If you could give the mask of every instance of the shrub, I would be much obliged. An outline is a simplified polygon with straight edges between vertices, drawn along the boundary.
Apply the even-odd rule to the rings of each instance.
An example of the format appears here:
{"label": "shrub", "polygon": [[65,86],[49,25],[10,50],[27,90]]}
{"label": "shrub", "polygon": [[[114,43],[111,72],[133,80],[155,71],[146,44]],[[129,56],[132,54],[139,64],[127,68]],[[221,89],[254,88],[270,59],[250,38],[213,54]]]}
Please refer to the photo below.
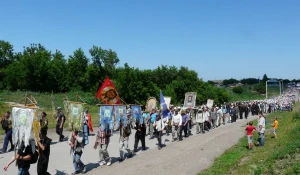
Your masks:
{"label": "shrub", "polygon": [[243,93],[243,88],[241,87],[234,87],[233,90],[233,92],[239,94]]}

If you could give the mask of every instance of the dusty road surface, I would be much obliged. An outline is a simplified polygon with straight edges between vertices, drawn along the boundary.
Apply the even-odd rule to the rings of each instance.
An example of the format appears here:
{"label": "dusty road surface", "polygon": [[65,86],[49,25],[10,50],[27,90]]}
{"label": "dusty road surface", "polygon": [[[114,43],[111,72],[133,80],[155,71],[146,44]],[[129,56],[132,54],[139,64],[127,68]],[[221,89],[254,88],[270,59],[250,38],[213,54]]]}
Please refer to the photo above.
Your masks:
{"label": "dusty road surface", "polygon": [[[134,155],[135,156],[120,163],[118,162],[119,152],[118,145],[119,133],[115,133],[112,138],[108,149],[109,153],[113,160],[113,165],[100,167],[98,163],[99,160],[98,151],[93,149],[95,138],[95,136],[89,136],[90,144],[86,146],[81,160],[86,164],[88,170],[87,174],[102,174],[111,175],[115,174],[130,175],[138,174],[149,175],[186,174],[193,175],[209,167],[213,162],[215,158],[219,156],[227,149],[236,144],[239,139],[245,135],[244,127],[247,121],[254,120],[258,116],[251,116],[246,120],[239,120],[235,123],[223,125],[218,128],[202,134],[196,135],[194,127],[192,131],[194,135],[180,142],[171,142],[171,135],[169,136],[163,135],[162,140],[167,145],[160,150],[157,150],[156,139],[149,140],[149,136],[146,137],[146,145],[149,149],[144,152],[140,151]],[[72,162],[72,158],[69,151],[70,149],[66,141],[64,142],[57,142],[58,137],[53,131],[49,131],[49,137],[53,139],[51,150],[50,161],[48,171],[49,173],[58,175],[71,174],[74,170]],[[3,171],[3,168],[13,155],[13,151],[5,154],[0,155],[0,175],[8,175],[17,174],[17,168],[14,164],[10,166],[7,172]],[[37,169],[36,164],[30,166],[30,174],[35,175]],[[134,133],[130,137],[130,149],[133,149],[134,137]],[[65,136],[70,135],[66,131]]]}

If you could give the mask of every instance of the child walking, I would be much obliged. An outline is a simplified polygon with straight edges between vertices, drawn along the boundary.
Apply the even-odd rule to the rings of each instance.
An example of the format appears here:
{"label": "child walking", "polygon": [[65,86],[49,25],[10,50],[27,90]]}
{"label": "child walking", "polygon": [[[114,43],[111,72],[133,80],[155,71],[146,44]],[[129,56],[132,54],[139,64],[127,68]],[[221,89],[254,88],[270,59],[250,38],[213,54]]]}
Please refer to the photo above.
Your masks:
{"label": "child walking", "polygon": [[276,130],[278,129],[278,125],[279,125],[277,118],[277,117],[274,118],[273,127],[273,133],[275,137],[276,139],[277,137]]}

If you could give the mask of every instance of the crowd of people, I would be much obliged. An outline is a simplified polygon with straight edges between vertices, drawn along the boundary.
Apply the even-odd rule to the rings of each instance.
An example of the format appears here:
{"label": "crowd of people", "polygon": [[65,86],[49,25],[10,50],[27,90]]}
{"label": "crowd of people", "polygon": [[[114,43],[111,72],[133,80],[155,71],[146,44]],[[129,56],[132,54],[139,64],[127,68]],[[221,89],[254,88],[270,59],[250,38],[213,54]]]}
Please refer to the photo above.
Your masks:
{"label": "crowd of people", "polygon": [[[177,141],[182,141],[186,138],[192,136],[192,127],[196,127],[196,134],[204,134],[211,130],[227,124],[236,122],[238,120],[247,119],[250,113],[253,115],[259,114],[258,127],[254,127],[251,121],[246,128],[248,137],[249,149],[253,147],[252,141],[253,135],[253,131],[257,130],[259,134],[259,142],[260,146],[264,145],[265,122],[263,114],[270,113],[277,111],[282,111],[282,108],[288,106],[290,111],[293,109],[294,98],[286,96],[281,96],[273,99],[257,101],[248,101],[227,103],[211,106],[203,105],[193,108],[187,108],[170,105],[167,115],[163,115],[163,111],[159,110],[155,108],[150,111],[143,111],[143,120],[134,120],[131,114],[130,106],[128,106],[126,123],[120,121],[118,127],[112,131],[107,124],[99,124],[96,135],[96,139],[94,145],[94,149],[98,149],[99,155],[99,165],[102,166],[106,165],[109,166],[113,163],[108,151],[109,142],[113,132],[119,132],[119,161],[122,162],[126,157],[131,158],[135,152],[138,152],[138,145],[141,140],[142,151],[146,151],[146,136],[149,135],[149,139],[157,138],[158,146],[159,151],[165,146],[162,142],[162,138],[164,133],[168,135],[172,134],[172,142]],[[35,139],[35,148],[39,153],[39,157],[37,161],[37,174],[44,175],[50,174],[47,171],[49,160],[51,139],[47,137],[48,124],[47,115],[44,111],[40,121],[41,130],[40,135],[40,140]],[[73,157],[73,163],[75,172],[72,174],[86,173],[86,166],[81,160],[85,144],[84,131],[77,127],[69,136],[68,143],[70,146],[70,153]],[[9,163],[4,168],[6,171],[10,165],[16,160],[19,171],[19,175],[28,175],[30,166],[33,162],[32,145],[25,146],[23,142],[20,148],[16,148],[17,150],[15,155]],[[11,144],[10,152],[15,149],[12,139],[12,124],[10,116],[10,112],[7,112],[1,121],[2,126],[6,134],[3,147],[1,153],[7,152],[7,148],[9,141]],[[60,141],[64,141],[63,128],[66,119],[61,107],[57,107],[57,119],[56,132]],[[83,123],[90,129],[87,130],[94,131],[90,123],[91,117],[86,110]],[[129,150],[129,137],[134,130],[134,150]],[[273,132],[277,138],[276,131],[278,124],[277,118],[273,125]]]}

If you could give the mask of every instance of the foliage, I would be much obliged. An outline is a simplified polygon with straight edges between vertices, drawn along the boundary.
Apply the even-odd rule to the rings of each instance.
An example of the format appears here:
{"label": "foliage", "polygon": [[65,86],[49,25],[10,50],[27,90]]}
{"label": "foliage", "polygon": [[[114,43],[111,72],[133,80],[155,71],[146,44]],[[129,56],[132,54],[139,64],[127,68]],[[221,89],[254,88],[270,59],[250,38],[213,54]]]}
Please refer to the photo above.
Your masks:
{"label": "foliage", "polygon": [[232,79],[227,79],[223,80],[223,85],[226,85],[235,84],[239,82],[238,80],[231,78]]}
{"label": "foliage", "polygon": [[123,102],[130,103],[140,103],[145,105],[148,98],[153,96],[159,99],[159,91],[162,90],[165,96],[171,96],[173,104],[183,104],[184,98],[186,92],[197,92],[197,104],[205,103],[208,98],[214,99],[216,103],[221,103],[229,100],[229,94],[223,89],[219,89],[208,83],[203,82],[198,76],[196,72],[185,67],[166,66],[162,65],[153,70],[142,70],[132,67],[125,63],[123,67],[116,67],[120,61],[116,52],[110,49],[107,50],[97,46],[93,46],[89,51],[89,56],[80,48],[74,51],[74,53],[66,58],[61,52],[57,50],[53,53],[40,44],[32,44],[19,53],[14,53],[12,45],[8,42],[4,41],[0,41],[0,83],[0,89],[14,91],[21,90],[19,91],[49,92],[55,92],[62,93],[72,91],[90,92],[92,99],[106,77],[109,77],[114,83]]}
{"label": "foliage", "polygon": [[265,82],[269,80],[268,76],[265,74],[264,73],[262,81],[265,83]]}
{"label": "foliage", "polygon": [[241,94],[243,93],[243,88],[239,86],[240,87],[235,87],[232,89],[234,93]]}
{"label": "foliage", "polygon": [[259,83],[261,84],[254,85],[254,90],[259,93],[261,94],[265,94],[266,92],[266,87],[265,83]]}
{"label": "foliage", "polygon": [[260,83],[258,82],[260,81],[256,78],[245,78],[241,80],[241,83],[243,84],[252,85]]}

